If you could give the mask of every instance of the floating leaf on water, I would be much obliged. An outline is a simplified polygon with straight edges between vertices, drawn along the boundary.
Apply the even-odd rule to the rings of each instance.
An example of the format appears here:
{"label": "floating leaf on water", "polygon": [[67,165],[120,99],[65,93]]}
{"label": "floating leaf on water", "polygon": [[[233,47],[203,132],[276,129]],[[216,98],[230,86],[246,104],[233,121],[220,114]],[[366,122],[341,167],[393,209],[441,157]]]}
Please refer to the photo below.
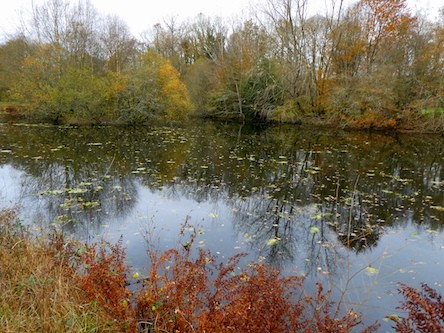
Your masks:
{"label": "floating leaf on water", "polygon": [[72,189],[66,189],[66,191],[70,194],[82,194],[88,192],[88,190],[86,189],[78,188],[74,188]]}
{"label": "floating leaf on water", "polygon": [[211,213],[208,215],[212,218],[217,218],[218,216],[219,215],[215,213]]}
{"label": "floating leaf on water", "polygon": [[2,149],[1,151],[0,149],[0,153],[12,153],[12,150],[8,149]]}
{"label": "floating leaf on water", "polygon": [[317,227],[311,227],[310,229],[310,233],[314,234],[320,232],[320,229]]}
{"label": "floating leaf on water", "polygon": [[96,207],[100,205],[100,203],[96,201],[92,201],[90,202],[85,202],[81,205],[85,208],[92,208]]}
{"label": "floating leaf on water", "polygon": [[123,188],[119,185],[116,185],[112,187],[117,190],[119,190]]}
{"label": "floating leaf on water", "polygon": [[394,192],[389,190],[385,190],[385,189],[381,191],[384,193],[389,194],[393,194]]}
{"label": "floating leaf on water", "polygon": [[438,231],[436,230],[431,229],[427,229],[426,232],[431,233],[438,233]]}
{"label": "floating leaf on water", "polygon": [[369,265],[366,269],[366,274],[370,276],[377,275],[378,273],[378,269],[370,266]]}
{"label": "floating leaf on water", "polygon": [[280,241],[280,238],[274,237],[276,238],[272,238],[267,241],[267,245],[270,246],[272,246],[276,244],[276,243]]}
{"label": "floating leaf on water", "polygon": [[443,211],[444,213],[444,207],[442,206],[431,206],[432,209],[439,211]]}
{"label": "floating leaf on water", "polygon": [[99,142],[91,142],[93,143],[88,143],[87,146],[102,146],[103,144]]}
{"label": "floating leaf on water", "polygon": [[133,279],[138,279],[140,275],[138,272],[133,273],[131,276]]}
{"label": "floating leaf on water", "polygon": [[39,193],[41,195],[56,195],[61,194],[64,192],[61,190],[50,190],[46,191]]}
{"label": "floating leaf on water", "polygon": [[387,322],[392,321],[398,322],[400,320],[399,316],[395,314],[390,314],[392,315],[389,315],[385,317],[384,318],[383,320]]}

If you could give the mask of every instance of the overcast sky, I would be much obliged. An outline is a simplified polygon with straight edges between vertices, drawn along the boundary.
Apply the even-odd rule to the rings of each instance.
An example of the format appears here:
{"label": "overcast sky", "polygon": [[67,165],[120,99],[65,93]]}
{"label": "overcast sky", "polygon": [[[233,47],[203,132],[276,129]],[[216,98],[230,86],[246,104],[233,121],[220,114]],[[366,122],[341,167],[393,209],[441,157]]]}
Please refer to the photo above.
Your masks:
{"label": "overcast sky", "polygon": [[[129,26],[136,37],[157,23],[162,23],[164,19],[174,17],[181,21],[189,18],[193,18],[200,13],[213,17],[218,16],[228,18],[241,18],[247,16],[252,5],[266,0],[90,0],[91,2],[101,14],[116,14],[122,18]],[[7,33],[12,33],[19,24],[20,14],[30,10],[33,2],[37,4],[45,2],[45,0],[0,0],[0,37],[2,37]],[[435,16],[441,0],[409,0],[410,5],[414,13],[419,9],[426,10],[431,17]],[[309,5],[314,8],[322,9],[327,0],[309,0]],[[71,0],[75,3],[78,0]],[[351,0],[347,2],[356,2]]]}

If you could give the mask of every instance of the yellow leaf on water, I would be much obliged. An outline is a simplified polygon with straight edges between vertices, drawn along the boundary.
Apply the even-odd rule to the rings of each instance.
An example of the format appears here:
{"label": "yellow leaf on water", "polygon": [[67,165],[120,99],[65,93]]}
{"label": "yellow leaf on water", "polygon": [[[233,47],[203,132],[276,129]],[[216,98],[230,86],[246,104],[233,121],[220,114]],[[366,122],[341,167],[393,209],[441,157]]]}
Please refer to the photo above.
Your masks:
{"label": "yellow leaf on water", "polygon": [[366,271],[367,275],[372,276],[378,274],[378,269],[370,266],[369,265],[366,269]]}
{"label": "yellow leaf on water", "polygon": [[272,238],[267,241],[267,245],[270,246],[274,245],[281,239],[279,238]]}
{"label": "yellow leaf on water", "polygon": [[211,213],[208,215],[212,218],[217,218],[218,216],[219,215],[215,213]]}
{"label": "yellow leaf on water", "polygon": [[131,277],[134,279],[135,279],[139,278],[140,274],[138,272],[134,272],[136,273],[133,273]]}

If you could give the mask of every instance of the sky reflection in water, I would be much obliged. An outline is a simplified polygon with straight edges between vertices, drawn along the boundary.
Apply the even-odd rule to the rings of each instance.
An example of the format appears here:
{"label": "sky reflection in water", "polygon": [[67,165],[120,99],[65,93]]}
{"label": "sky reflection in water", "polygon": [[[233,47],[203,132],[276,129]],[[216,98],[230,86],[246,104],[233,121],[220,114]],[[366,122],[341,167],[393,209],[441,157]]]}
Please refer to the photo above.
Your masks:
{"label": "sky reflection in water", "polygon": [[[240,252],[249,252],[247,260],[258,259],[280,267],[286,272],[296,272],[307,275],[307,288],[312,289],[315,280],[320,279],[333,288],[337,298],[352,276],[345,301],[364,313],[368,323],[394,312],[397,304],[396,283],[403,282],[417,286],[424,281],[443,293],[444,275],[443,259],[444,247],[443,223],[444,219],[444,142],[438,136],[387,136],[380,134],[311,131],[289,126],[274,126],[259,128],[205,122],[178,128],[163,127],[141,128],[81,128],[0,126],[0,188],[1,206],[8,207],[16,204],[20,207],[22,219],[42,228],[52,225],[83,241],[92,242],[102,237],[114,241],[123,236],[130,263],[142,272],[146,265],[146,233],[164,249],[178,244],[178,232],[185,219],[198,230],[197,246],[208,248],[222,259]],[[389,330],[390,324],[383,322],[382,332]]]}

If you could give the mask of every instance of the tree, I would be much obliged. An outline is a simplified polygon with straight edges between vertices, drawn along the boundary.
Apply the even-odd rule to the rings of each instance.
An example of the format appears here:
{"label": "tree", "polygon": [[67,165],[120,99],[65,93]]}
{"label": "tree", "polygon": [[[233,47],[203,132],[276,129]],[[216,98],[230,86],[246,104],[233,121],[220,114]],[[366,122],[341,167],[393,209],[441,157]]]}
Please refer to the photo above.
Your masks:
{"label": "tree", "polygon": [[366,42],[366,56],[367,70],[370,71],[372,66],[376,60],[379,51],[384,44],[395,43],[411,25],[414,21],[407,9],[407,0],[360,0],[357,5],[360,16],[360,22],[363,26],[363,31]]}
{"label": "tree", "polygon": [[236,28],[229,38],[223,59],[219,59],[216,65],[218,84],[217,90],[214,94],[213,106],[215,114],[231,117],[250,118],[265,118],[270,114],[275,106],[280,103],[281,93],[275,62],[267,57],[271,54],[269,36],[263,28],[251,21],[246,21],[240,26]]}
{"label": "tree", "polygon": [[177,120],[182,119],[189,115],[193,110],[185,85],[180,79],[179,74],[174,68],[169,61],[163,58],[154,51],[151,50],[141,55],[141,65],[133,68],[128,75],[128,83],[126,89],[119,94],[118,105],[119,121],[136,124],[143,123],[155,118],[163,118],[171,120]]}
{"label": "tree", "polygon": [[181,45],[184,34],[184,27],[178,25],[176,17],[170,17],[169,19],[165,19],[163,25],[159,23],[154,25],[154,34],[148,42],[149,47],[153,49],[164,58],[169,60],[177,70],[182,73],[186,63],[182,49],[182,45]]}
{"label": "tree", "polygon": [[32,44],[28,43],[24,36],[19,36],[9,40],[4,44],[0,46],[0,100],[9,99],[9,92],[12,87],[12,83],[16,80],[24,59],[24,58],[32,53],[34,47]]}
{"label": "tree", "polygon": [[103,56],[107,63],[106,68],[111,71],[120,73],[123,70],[133,62],[138,52],[137,47],[138,43],[132,36],[126,23],[116,16],[107,16],[104,21],[99,35],[100,45],[101,49],[104,54]]}
{"label": "tree", "polygon": [[68,0],[48,0],[41,5],[33,7],[31,20],[26,31],[28,38],[41,45],[47,45],[52,47],[55,53],[57,51],[57,57],[53,59],[62,71],[64,66],[68,64],[80,67],[87,67],[94,71],[100,66],[98,61],[99,51],[97,32],[98,15],[95,9],[88,0],[79,1],[76,5],[72,5]]}
{"label": "tree", "polygon": [[190,29],[187,34],[187,45],[189,56],[191,56],[194,61],[196,61],[200,58],[205,58],[210,60],[215,63],[224,56],[225,46],[227,38],[227,29],[223,24],[221,20],[217,18],[213,20],[212,19],[201,14],[199,14],[194,22],[190,24]]}

